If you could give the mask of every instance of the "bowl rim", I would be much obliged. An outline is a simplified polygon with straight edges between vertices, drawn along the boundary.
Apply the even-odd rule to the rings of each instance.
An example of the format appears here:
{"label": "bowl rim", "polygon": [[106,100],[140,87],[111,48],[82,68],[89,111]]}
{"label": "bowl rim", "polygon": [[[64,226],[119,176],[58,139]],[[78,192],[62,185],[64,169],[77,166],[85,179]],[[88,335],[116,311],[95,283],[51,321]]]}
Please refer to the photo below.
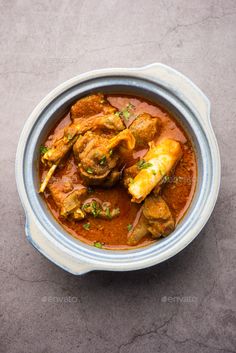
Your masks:
{"label": "bowl rim", "polygon": [[[42,253],[51,260],[68,271],[77,274],[86,272],[92,269],[121,270],[120,271],[137,269],[151,266],[155,264],[163,261],[173,256],[187,246],[199,233],[204,226],[213,210],[218,195],[220,184],[220,157],[217,143],[210,121],[210,103],[208,99],[197,86],[193,84],[190,80],[175,70],[163,64],[152,64],[141,68],[133,68],[129,69],[115,68],[91,71],[87,73],[79,75],[61,84],[48,94],[35,108],[26,122],[20,137],[16,157],[16,180],[19,195],[26,214],[26,235],[30,242]],[[116,262],[114,258],[113,250],[97,249],[92,247],[95,258],[89,256],[85,253],[78,257],[70,249],[66,249],[54,239],[50,239],[38,220],[29,203],[23,178],[24,160],[24,154],[30,132],[45,107],[63,92],[75,85],[95,77],[106,77],[110,75],[114,76],[125,75],[131,77],[151,78],[144,73],[158,68],[164,69],[180,76],[192,86],[197,93],[201,96],[205,103],[206,109],[206,115],[203,119],[192,105],[183,95],[182,92],[174,91],[196,115],[203,130],[207,137],[209,146],[212,153],[212,157],[214,173],[214,179],[212,185],[211,197],[209,198],[203,219],[195,223],[195,230],[181,242],[179,240],[163,253],[153,257],[134,261],[128,261],[128,257],[123,256]],[[54,257],[47,253],[47,249],[40,246],[33,233],[37,233],[35,227],[39,233],[48,238],[47,240],[53,246],[60,248],[62,254],[67,253],[68,256],[75,256],[79,263],[84,263],[87,265],[86,269],[75,271],[66,265],[62,266]],[[167,86],[159,77],[155,77],[155,81]],[[147,247],[137,249],[139,253],[144,254]],[[126,253],[138,252],[136,250],[125,250]],[[109,252],[111,256],[105,256],[104,252]],[[50,247],[48,242],[46,246]],[[124,254],[124,250],[120,251]]]}

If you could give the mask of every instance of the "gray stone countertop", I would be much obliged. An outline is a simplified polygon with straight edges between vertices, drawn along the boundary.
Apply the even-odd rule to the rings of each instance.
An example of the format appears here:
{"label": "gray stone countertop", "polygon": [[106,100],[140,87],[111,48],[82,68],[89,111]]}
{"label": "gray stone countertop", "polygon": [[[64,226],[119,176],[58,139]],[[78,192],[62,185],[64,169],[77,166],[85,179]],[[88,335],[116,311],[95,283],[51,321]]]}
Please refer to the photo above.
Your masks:
{"label": "gray stone countertop", "polygon": [[[158,352],[179,353],[200,352],[204,353],[235,352],[236,348],[235,234],[236,226],[236,91],[236,1],[228,0],[144,0],[114,0],[86,1],[64,0],[60,1],[0,0],[0,7],[0,170],[0,299],[0,353],[7,353],[73,353],[154,353]],[[95,272],[79,277],[68,274],[38,254],[26,240],[24,230],[25,216],[18,197],[15,183],[14,168],[15,153],[19,135],[28,116],[37,103],[54,87],[73,76],[96,68],[113,67],[136,67],[160,61],[182,72],[195,82],[208,96],[212,104],[212,123],[218,139],[222,160],[222,182],[219,197],[214,211],[209,221],[196,240],[183,251],[169,261],[145,270],[126,273]]]}

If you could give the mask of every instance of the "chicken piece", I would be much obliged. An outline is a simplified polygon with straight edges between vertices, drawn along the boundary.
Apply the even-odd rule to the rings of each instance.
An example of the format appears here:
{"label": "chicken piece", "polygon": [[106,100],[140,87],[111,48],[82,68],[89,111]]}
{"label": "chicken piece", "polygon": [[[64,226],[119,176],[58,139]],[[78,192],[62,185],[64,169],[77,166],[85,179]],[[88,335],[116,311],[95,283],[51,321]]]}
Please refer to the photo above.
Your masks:
{"label": "chicken piece", "polygon": [[[123,178],[123,183],[126,188],[128,188],[129,184],[132,183],[133,183],[134,179],[139,172],[140,170],[137,163],[133,165],[124,169]],[[162,178],[160,182],[153,188],[153,192],[156,196],[157,195],[160,193],[162,185],[166,183],[166,179],[167,181],[172,173],[172,171],[170,171],[170,172],[166,174],[164,178]]]}
{"label": "chicken piece", "polygon": [[77,139],[78,131],[77,127],[70,125],[64,129],[64,134],[63,138],[53,141],[52,147],[48,149],[41,159],[42,163],[52,166],[53,164],[57,165],[60,160],[67,154]]}
{"label": "chicken piece", "polygon": [[134,137],[131,132],[127,129],[125,129],[111,139],[109,140],[109,144],[107,147],[109,151],[112,150],[118,146],[123,149],[126,150],[130,151],[134,149],[135,145],[135,141]]}
{"label": "chicken piece", "polygon": [[127,243],[130,245],[136,245],[146,234],[151,234],[152,238],[156,239],[162,236],[167,236],[173,231],[175,227],[175,223],[172,215],[168,206],[164,200],[161,196],[149,195],[145,200],[142,213],[138,222],[136,226],[132,229],[128,235],[128,239]]}
{"label": "chicken piece", "polygon": [[129,167],[124,169],[123,178],[123,183],[126,188],[128,188],[130,183],[132,183],[134,179],[139,172],[139,168],[138,168],[137,164],[135,164]]}
{"label": "chicken piece", "polygon": [[67,218],[70,214],[74,219],[78,220],[83,219],[85,216],[83,212],[80,207],[81,205],[81,196],[85,194],[86,193],[86,189],[82,189],[80,190],[76,190],[72,191],[68,196],[67,195],[63,201],[63,204],[61,208],[60,213],[62,217]]}
{"label": "chicken piece", "polygon": [[72,217],[76,220],[82,220],[85,216],[84,212],[81,209],[81,198],[85,195],[87,191],[85,187],[82,187],[77,189],[73,189],[73,184],[69,181],[64,183],[60,180],[61,181],[52,181],[52,179],[48,185],[48,188],[51,194],[53,199],[60,211],[60,215],[64,218]]}
{"label": "chicken piece", "polygon": [[128,189],[129,192],[132,196],[132,202],[136,202],[138,203],[142,202],[145,198],[155,187],[161,183],[162,179],[166,174],[167,176],[175,166],[182,156],[182,151],[180,143],[172,139],[163,139],[157,146],[153,143],[149,143],[150,148],[143,160],[140,160],[137,164],[139,172],[131,182],[129,182]]}
{"label": "chicken piece", "polygon": [[122,172],[121,172],[118,170],[112,170],[108,176],[107,177],[105,181],[104,181],[102,186],[105,188],[110,188],[116,184],[119,180],[121,178]]}
{"label": "chicken piece", "polygon": [[147,113],[143,113],[138,116],[129,127],[130,130],[134,136],[136,141],[136,147],[143,147],[147,146],[148,142],[154,139],[155,135],[159,132],[161,124],[160,119],[157,117],[153,117],[149,114]]}
{"label": "chicken piece", "polygon": [[138,222],[134,228],[128,233],[127,242],[127,244],[132,246],[137,244],[142,238],[148,234],[148,222],[146,218],[144,217],[143,212],[142,212]]}
{"label": "chicken piece", "polygon": [[143,212],[144,217],[148,220],[148,231],[151,233],[153,238],[158,238],[162,236],[166,236],[170,234],[174,229],[175,223],[169,208],[167,204],[159,194],[158,196],[150,195],[145,201],[144,205]]}
{"label": "chicken piece", "polygon": [[74,153],[77,160],[81,177],[85,180],[88,185],[100,185],[106,180],[104,179],[109,179],[110,172],[116,167],[119,161],[120,157],[120,149],[122,148],[125,150],[131,150],[134,148],[135,142],[134,138],[130,131],[127,129],[122,131],[117,135],[110,139],[101,136],[89,131],[84,135],[79,138],[73,148]]}
{"label": "chicken piece", "polygon": [[62,159],[71,148],[76,141],[79,135],[83,134],[90,130],[95,131],[93,130],[102,129],[113,130],[117,132],[121,131],[125,128],[123,123],[120,117],[114,114],[105,116],[91,117],[86,119],[82,118],[77,120],[77,123],[69,126],[64,129],[64,137],[54,141],[53,146],[43,155],[41,159],[44,164],[50,165],[55,164]]}
{"label": "chicken piece", "polygon": [[[105,129],[117,132],[122,131],[125,127],[120,117],[113,113],[117,110],[109,104],[104,98],[104,96],[100,94],[87,97],[80,100],[71,108],[73,113],[77,118],[72,121],[74,122],[62,130],[62,138],[53,141],[52,145],[41,158],[42,163],[47,164],[50,168],[46,177],[40,187],[39,192],[44,192],[48,182],[53,174],[58,165],[71,149],[79,136],[89,130]],[[106,115],[101,116],[92,116],[99,113]],[[102,99],[103,103],[100,103]]]}
{"label": "chicken piece", "polygon": [[121,131],[125,129],[125,127],[121,119],[118,115],[114,114],[108,114],[110,115],[93,116],[86,119],[82,118],[78,119],[74,125],[80,134],[84,134],[86,132],[90,130],[92,131],[101,130],[111,130],[117,133],[117,132]]}
{"label": "chicken piece", "polygon": [[78,165],[80,174],[85,181],[89,185],[98,185],[102,183],[106,178],[110,172],[116,165],[119,158],[118,154],[110,155],[109,150],[105,147],[109,144],[109,139],[100,136],[89,131],[79,138],[73,148],[74,154],[76,158],[79,163]]}
{"label": "chicken piece", "polygon": [[[119,116],[115,115],[116,108],[113,107],[107,102],[102,94],[97,94],[86,97],[79,100],[72,106],[71,111],[71,116],[73,123],[64,128],[62,133],[63,137],[57,140],[53,141],[52,147],[42,156],[42,163],[50,165],[58,163],[56,162],[65,156],[75,142],[77,138],[78,134],[82,134],[91,129],[104,128],[111,129],[116,131],[120,131],[125,128],[123,123]],[[98,114],[102,114],[104,116],[95,116]]]}
{"label": "chicken piece", "polygon": [[98,94],[94,94],[78,100],[71,108],[70,112],[72,121],[76,123],[76,120],[80,118],[87,118],[101,113],[105,115],[114,113],[116,110],[116,108],[112,107],[109,103],[105,98],[103,94],[99,93]]}

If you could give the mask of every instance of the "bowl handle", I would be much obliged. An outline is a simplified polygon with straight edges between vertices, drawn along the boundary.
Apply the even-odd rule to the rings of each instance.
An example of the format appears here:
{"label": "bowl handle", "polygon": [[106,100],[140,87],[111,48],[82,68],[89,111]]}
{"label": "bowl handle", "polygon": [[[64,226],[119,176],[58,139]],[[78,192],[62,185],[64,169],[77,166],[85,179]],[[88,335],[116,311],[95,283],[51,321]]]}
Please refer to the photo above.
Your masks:
{"label": "bowl handle", "polygon": [[41,233],[44,231],[40,229],[41,225],[36,223],[31,216],[27,215],[26,218],[25,231],[28,241],[41,253],[51,261],[68,272],[76,275],[80,275],[89,272],[94,269],[91,265],[83,261],[77,261],[79,260],[72,255],[69,251],[66,251],[64,247],[53,239],[50,238]]}
{"label": "bowl handle", "polygon": [[210,117],[210,102],[206,95],[189,79],[185,76],[179,72],[172,68],[166,65],[159,63],[155,63],[143,67],[138,69],[143,73],[150,79],[156,79],[159,83],[163,83],[170,90],[175,94],[185,99],[189,106],[195,110],[198,114],[203,123],[211,126]]}

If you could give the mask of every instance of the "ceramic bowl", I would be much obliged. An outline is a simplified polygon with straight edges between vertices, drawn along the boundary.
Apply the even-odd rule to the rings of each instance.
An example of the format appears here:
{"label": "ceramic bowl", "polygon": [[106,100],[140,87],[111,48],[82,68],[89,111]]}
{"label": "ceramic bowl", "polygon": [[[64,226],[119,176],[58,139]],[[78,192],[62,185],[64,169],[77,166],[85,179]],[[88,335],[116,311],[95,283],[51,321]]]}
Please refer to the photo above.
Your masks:
{"label": "ceramic bowl", "polygon": [[[217,198],[220,184],[220,158],[217,142],[210,121],[210,105],[209,101],[199,88],[183,75],[172,68],[157,63],[140,68],[125,69],[121,68],[98,70],[79,75],[63,83],[47,95],[37,106],[31,114],[25,124],[18,144],[16,160],[16,178],[18,190],[26,216],[25,232],[30,243],[42,254],[56,264],[71,273],[79,275],[94,270],[128,271],[144,268],[157,264],[175,255],[188,245],[199,233],[211,215]],[[190,207],[188,211],[173,233],[151,245],[142,248],[121,251],[100,249],[88,245],[74,238],[61,227],[52,216],[42,198],[38,193],[39,185],[38,165],[39,157],[39,147],[44,141],[50,129],[58,122],[68,109],[78,98],[97,91],[107,93],[114,93],[131,94],[142,97],[162,105],[172,112],[186,130],[191,138],[196,149],[198,169],[198,177],[196,191]]]}

